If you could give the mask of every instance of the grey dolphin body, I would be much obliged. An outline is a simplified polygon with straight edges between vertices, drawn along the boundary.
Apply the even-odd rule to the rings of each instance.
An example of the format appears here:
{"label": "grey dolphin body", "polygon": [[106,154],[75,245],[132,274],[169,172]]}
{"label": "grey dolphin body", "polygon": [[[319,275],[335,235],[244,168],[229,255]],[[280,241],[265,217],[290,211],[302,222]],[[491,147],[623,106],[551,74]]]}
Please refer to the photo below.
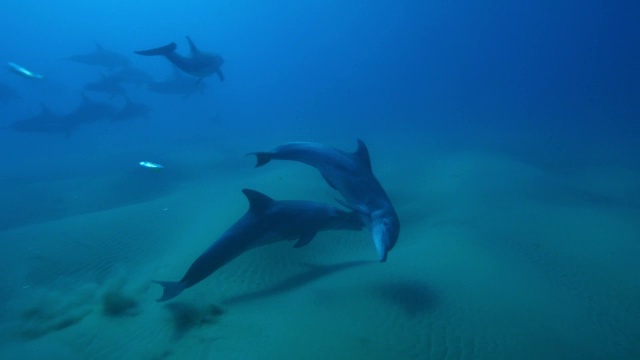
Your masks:
{"label": "grey dolphin body", "polygon": [[129,98],[125,96],[125,103],[123,107],[119,110],[112,116],[112,120],[116,121],[120,121],[139,118],[148,119],[150,114],[150,110],[149,106],[138,102],[134,102]]}
{"label": "grey dolphin body", "polygon": [[164,287],[164,293],[157,301],[165,301],[173,298],[179,294],[185,289],[191,287],[209,276],[217,270],[249,249],[268,244],[281,240],[299,239],[293,247],[300,247],[309,243],[319,231],[332,229],[361,230],[364,225],[358,214],[354,212],[346,212],[328,204],[306,201],[276,201],[261,193],[248,189],[242,189],[249,202],[249,210],[214,242],[207,250],[194,261],[181,280],[177,282],[155,281]]}
{"label": "grey dolphin body", "polygon": [[113,51],[106,49],[96,42],[94,51],[90,53],[75,55],[65,58],[68,60],[87,65],[104,67],[108,69],[113,69],[125,67],[129,64],[129,59],[123,55]]}
{"label": "grey dolphin body", "polygon": [[75,130],[75,126],[72,124],[64,121],[64,117],[53,113],[43,104],[40,111],[37,115],[10,123],[10,124],[4,128],[18,132],[25,133],[40,133],[53,134],[62,133],[68,136]]}
{"label": "grey dolphin body", "polygon": [[220,68],[224,61],[221,56],[213,53],[208,53],[198,49],[189,37],[185,37],[189,43],[191,52],[189,56],[185,56],[181,55],[176,52],[177,45],[173,43],[157,48],[134,52],[137,54],[145,56],[164,56],[177,67],[184,72],[201,79],[216,73],[219,77],[221,81],[224,81],[224,76]]}
{"label": "grey dolphin body", "polygon": [[368,149],[362,140],[358,140],[358,149],[353,153],[349,153],[317,143],[305,142],[292,142],[281,145],[268,152],[260,152],[250,153],[257,156],[257,167],[264,165],[273,159],[298,161],[316,168],[331,187],[339,191],[346,201],[344,205],[358,212],[371,232],[378,254],[380,261],[386,261],[388,252],[393,248],[399,235],[400,226],[398,217],[388,196],[372,172]]}
{"label": "grey dolphin body", "polygon": [[83,91],[88,91],[106,94],[111,98],[118,96],[126,97],[126,90],[121,86],[119,81],[115,78],[111,77],[102,76],[100,80],[88,83],[83,86]]}
{"label": "grey dolphin body", "polygon": [[82,100],[81,104],[69,113],[63,116],[63,119],[65,123],[75,127],[80,125],[104,121],[111,119],[117,110],[112,104],[105,102],[92,100],[83,93],[82,96]]}
{"label": "grey dolphin body", "polygon": [[164,80],[151,82],[147,84],[147,90],[160,94],[175,95],[181,95],[186,98],[196,92],[203,93],[206,87],[206,82],[196,80],[191,77],[184,74],[177,67],[173,66],[173,75],[169,78]]}

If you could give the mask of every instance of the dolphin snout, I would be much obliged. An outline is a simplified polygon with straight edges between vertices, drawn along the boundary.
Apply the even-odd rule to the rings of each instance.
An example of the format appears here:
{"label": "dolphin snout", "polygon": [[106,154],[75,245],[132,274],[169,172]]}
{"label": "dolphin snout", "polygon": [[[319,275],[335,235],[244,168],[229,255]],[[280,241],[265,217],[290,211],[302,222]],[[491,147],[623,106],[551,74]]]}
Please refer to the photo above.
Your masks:
{"label": "dolphin snout", "polygon": [[374,242],[378,255],[380,262],[385,262],[387,258],[387,254],[390,249],[388,241],[388,234],[383,224],[380,224],[373,227],[372,232]]}
{"label": "dolphin snout", "polygon": [[391,213],[391,214],[375,218],[371,225],[371,231],[376,249],[377,250],[380,262],[386,261],[388,253],[395,245],[399,236],[400,225],[395,213]]}

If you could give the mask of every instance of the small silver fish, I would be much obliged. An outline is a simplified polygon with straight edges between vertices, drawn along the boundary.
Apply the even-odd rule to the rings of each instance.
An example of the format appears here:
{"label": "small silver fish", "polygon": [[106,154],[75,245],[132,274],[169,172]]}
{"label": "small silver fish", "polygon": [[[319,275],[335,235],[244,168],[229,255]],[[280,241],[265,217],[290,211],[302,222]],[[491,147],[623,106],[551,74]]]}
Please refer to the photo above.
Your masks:
{"label": "small silver fish", "polygon": [[9,71],[10,71],[20,76],[30,79],[34,79],[39,80],[44,78],[44,76],[40,74],[35,73],[17,64],[12,62],[8,62],[7,64]]}
{"label": "small silver fish", "polygon": [[143,161],[139,162],[139,164],[140,166],[152,169],[163,169],[164,167],[165,166],[155,163],[146,161]]}

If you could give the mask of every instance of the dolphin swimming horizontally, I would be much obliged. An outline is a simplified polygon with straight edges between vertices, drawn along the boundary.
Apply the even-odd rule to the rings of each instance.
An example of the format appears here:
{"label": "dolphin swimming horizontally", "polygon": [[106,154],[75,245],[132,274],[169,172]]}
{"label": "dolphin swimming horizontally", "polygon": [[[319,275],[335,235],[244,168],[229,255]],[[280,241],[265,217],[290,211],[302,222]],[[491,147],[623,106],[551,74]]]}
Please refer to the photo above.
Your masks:
{"label": "dolphin swimming horizontally", "polygon": [[83,93],[81,104],[69,113],[63,116],[65,123],[75,126],[109,120],[116,114],[117,110],[114,105],[106,102],[92,100]]}
{"label": "dolphin swimming horizontally", "polygon": [[386,261],[388,252],[393,248],[399,235],[400,226],[398,217],[388,196],[372,172],[368,149],[362,140],[358,140],[358,149],[353,153],[349,153],[317,143],[305,142],[292,142],[281,145],[268,152],[259,152],[249,153],[257,156],[257,167],[264,165],[273,159],[298,161],[316,168],[331,187],[339,191],[346,201],[343,205],[359,213],[372,234],[373,240],[381,262]]}
{"label": "dolphin swimming horizontally", "polygon": [[129,97],[125,96],[125,102],[124,106],[113,115],[112,118],[113,121],[120,121],[134,119],[139,118],[148,119],[151,111],[150,107],[145,104],[137,102],[133,102]]}
{"label": "dolphin swimming horizontally", "polygon": [[53,134],[62,133],[68,136],[75,130],[75,126],[65,120],[63,116],[52,113],[47,106],[41,104],[41,110],[37,115],[27,118],[15,121],[6,126],[5,128],[18,132],[25,133],[36,133]]}
{"label": "dolphin swimming horizontally", "polygon": [[78,63],[94,66],[99,66],[111,70],[128,66],[129,60],[127,57],[119,53],[107,49],[96,42],[94,51],[90,53],[75,55],[65,58],[68,60]]}
{"label": "dolphin swimming horizontally", "polygon": [[159,81],[155,81],[148,83],[146,87],[149,91],[160,94],[173,95],[180,95],[184,98],[186,98],[197,92],[203,94],[206,87],[206,82],[196,80],[192,77],[188,76],[183,73],[176,67],[172,66],[174,70],[173,75],[169,78]]}
{"label": "dolphin swimming horizontally", "polygon": [[224,61],[220,55],[200,51],[195,45],[189,37],[185,37],[189,43],[191,52],[189,56],[183,56],[175,52],[177,45],[173,43],[157,48],[141,51],[135,51],[136,54],[147,56],[164,56],[172,63],[182,71],[198,78],[202,79],[216,73],[219,77],[221,81],[224,81],[224,76],[220,68]]}
{"label": "dolphin swimming horizontally", "polygon": [[300,247],[309,243],[319,231],[332,229],[341,230],[361,230],[364,225],[357,213],[340,210],[333,206],[321,203],[306,201],[277,201],[259,192],[248,189],[242,189],[249,202],[249,209],[243,216],[226,231],[201,255],[194,261],[181,280],[176,282],[160,281],[155,281],[164,287],[164,293],[157,301],[165,301],[173,298],[186,289],[205,279],[217,270],[249,249],[268,244],[281,240],[298,239],[294,247]]}
{"label": "dolphin swimming horizontally", "polygon": [[116,82],[120,83],[129,84],[137,86],[141,86],[153,82],[154,80],[153,76],[141,69],[132,66],[124,67],[110,75],[109,78]]}
{"label": "dolphin swimming horizontally", "polygon": [[86,91],[101,93],[108,95],[111,98],[118,96],[126,97],[126,90],[122,86],[118,80],[110,76],[105,76],[103,75],[100,79],[89,83],[85,84],[82,89]]}

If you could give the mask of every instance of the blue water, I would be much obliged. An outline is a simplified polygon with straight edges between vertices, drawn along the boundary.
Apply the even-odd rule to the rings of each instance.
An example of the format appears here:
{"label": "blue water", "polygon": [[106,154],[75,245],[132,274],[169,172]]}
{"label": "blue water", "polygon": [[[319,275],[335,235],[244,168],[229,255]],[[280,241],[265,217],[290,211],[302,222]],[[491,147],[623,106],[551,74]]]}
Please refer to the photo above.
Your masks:
{"label": "blue water", "polygon": [[[640,46],[640,6],[630,2],[382,1],[267,2],[247,1],[23,1],[0,5],[1,61],[17,63],[45,78],[31,79],[0,70],[0,203],[0,248],[5,257],[0,266],[0,357],[70,359],[316,358],[481,359],[548,358],[640,359],[640,268],[636,260],[640,253]],[[278,199],[301,199],[331,202],[338,196],[313,169],[283,162],[255,170],[248,152],[266,150],[288,141],[314,141],[352,152],[359,137],[368,144],[374,171],[396,207],[403,228],[386,264],[378,264],[368,233],[328,232],[302,250],[279,244],[249,252],[168,307],[154,302],[161,290],[151,280],[180,277],[191,262],[247,209],[240,188],[252,187]],[[175,76],[166,58],[137,56],[134,52],[176,42],[178,53],[188,54],[187,35],[202,50],[222,55],[225,79],[184,77],[204,90],[175,95],[153,93],[147,84],[122,84],[128,98],[151,109],[149,115],[114,122],[109,116],[88,119],[70,132],[16,131],[13,124],[40,114],[44,107],[60,117],[76,111],[85,97],[121,110],[126,98],[82,90],[85,85],[113,75],[118,70],[72,62],[67,57],[94,52],[97,44],[122,56],[160,82]],[[163,164],[163,171],[149,171],[137,165],[141,160]],[[108,311],[115,302],[127,310],[114,316]]]}

